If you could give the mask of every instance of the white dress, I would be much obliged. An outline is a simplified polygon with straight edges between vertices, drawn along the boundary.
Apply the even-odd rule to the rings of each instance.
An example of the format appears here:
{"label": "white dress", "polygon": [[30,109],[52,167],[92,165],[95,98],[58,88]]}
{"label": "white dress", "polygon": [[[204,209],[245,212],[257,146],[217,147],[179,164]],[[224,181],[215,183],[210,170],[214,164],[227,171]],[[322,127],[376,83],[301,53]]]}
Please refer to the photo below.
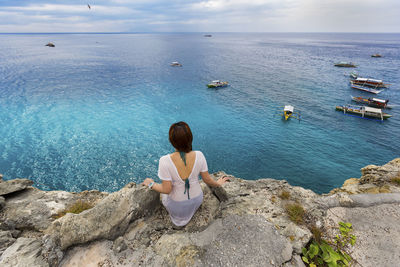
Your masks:
{"label": "white dress", "polygon": [[208,171],[206,159],[201,151],[194,151],[196,154],[195,160],[192,171],[188,178],[190,186],[189,192],[185,192],[185,181],[180,176],[177,169],[170,156],[171,155],[166,155],[160,158],[159,164],[158,175],[161,180],[172,181],[172,191],[168,194],[162,194],[162,202],[169,213],[173,223],[178,226],[183,226],[187,224],[201,204],[203,199],[203,193],[199,181],[199,173]]}

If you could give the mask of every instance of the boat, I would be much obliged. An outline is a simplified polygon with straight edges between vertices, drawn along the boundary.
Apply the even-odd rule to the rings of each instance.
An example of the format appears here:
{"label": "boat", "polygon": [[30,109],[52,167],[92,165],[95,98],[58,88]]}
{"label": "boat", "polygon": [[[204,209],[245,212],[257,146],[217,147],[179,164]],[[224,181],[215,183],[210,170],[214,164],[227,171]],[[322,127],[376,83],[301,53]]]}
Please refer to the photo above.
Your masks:
{"label": "boat", "polygon": [[354,71],[349,74],[349,75],[351,79],[357,79],[358,77],[358,73]]}
{"label": "boat", "polygon": [[204,37],[212,37],[212,35],[210,34],[205,34]]}
{"label": "boat", "polygon": [[350,113],[359,115],[362,117],[369,117],[378,118],[382,120],[392,117],[392,115],[385,113],[382,112],[382,109],[375,108],[364,106],[344,105],[346,106],[336,106],[336,110],[339,111],[343,111],[346,115],[346,113]]}
{"label": "boat", "polygon": [[358,103],[361,103],[366,104],[369,106],[379,108],[385,108],[389,109],[393,107],[390,105],[388,105],[389,100],[374,98],[356,97],[352,96],[352,100]]}
{"label": "boat", "polygon": [[355,84],[363,86],[366,86],[378,88],[388,88],[390,84],[383,83],[383,81],[381,80],[374,79],[368,78],[364,78],[360,77],[356,76],[358,77],[352,79],[352,83]]}
{"label": "boat", "polygon": [[210,88],[218,88],[227,87],[229,85],[228,82],[224,81],[216,80],[212,81],[211,83],[207,84],[207,87]]}
{"label": "boat", "polygon": [[334,66],[339,67],[357,67],[356,64],[355,64],[351,62],[337,62],[339,63],[335,63]]}
{"label": "boat", "polygon": [[355,89],[371,93],[376,94],[378,94],[384,90],[380,90],[374,89],[370,87],[361,86],[353,83],[353,81],[351,81],[351,86],[354,90]]}
{"label": "boat", "polygon": [[383,56],[379,54],[374,54],[370,56],[372,57],[379,58]]}
{"label": "boat", "polygon": [[180,63],[175,61],[176,62],[173,62],[169,65],[171,66],[182,67],[182,63],[181,65]]}
{"label": "boat", "polygon": [[294,112],[294,107],[290,105],[285,105],[283,111],[283,116],[285,120],[288,120],[290,118],[294,118],[299,120],[300,122],[300,112]]}

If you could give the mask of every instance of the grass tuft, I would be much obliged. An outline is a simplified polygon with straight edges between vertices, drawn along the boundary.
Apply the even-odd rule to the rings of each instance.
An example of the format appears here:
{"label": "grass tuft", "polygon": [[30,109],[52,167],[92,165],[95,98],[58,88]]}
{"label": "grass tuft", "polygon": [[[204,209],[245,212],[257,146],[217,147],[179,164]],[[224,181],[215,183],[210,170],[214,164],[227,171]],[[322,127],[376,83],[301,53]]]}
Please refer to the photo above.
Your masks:
{"label": "grass tuft", "polygon": [[71,213],[78,214],[93,207],[94,206],[92,203],[85,201],[79,200],[77,201],[62,211],[61,211],[57,214],[53,216],[56,219],[60,218],[67,214],[67,213]]}
{"label": "grass tuft", "polygon": [[286,200],[288,200],[290,197],[290,192],[283,190],[285,191],[281,191],[279,195],[280,198]]}
{"label": "grass tuft", "polygon": [[393,183],[400,186],[400,177],[394,177],[396,178],[392,178],[391,181]]}
{"label": "grass tuft", "polygon": [[303,206],[297,203],[292,203],[294,204],[290,204],[286,205],[285,209],[288,215],[290,220],[297,224],[301,224],[303,223],[303,219],[305,212]]}

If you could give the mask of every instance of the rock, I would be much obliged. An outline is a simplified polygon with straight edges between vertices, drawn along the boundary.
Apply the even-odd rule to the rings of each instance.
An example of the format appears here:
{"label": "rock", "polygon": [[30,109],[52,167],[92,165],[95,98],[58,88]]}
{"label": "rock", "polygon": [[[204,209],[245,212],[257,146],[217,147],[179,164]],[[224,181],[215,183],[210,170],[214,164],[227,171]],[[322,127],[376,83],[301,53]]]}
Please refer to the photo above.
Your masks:
{"label": "rock", "polygon": [[54,47],[56,46],[52,43],[50,42],[45,45],[46,46],[50,47]]}
{"label": "rock", "polygon": [[5,205],[5,198],[1,196],[0,197],[0,211]]}
{"label": "rock", "polygon": [[113,251],[116,253],[118,253],[127,249],[127,246],[123,237],[121,236],[117,238],[113,243]]}
{"label": "rock", "polygon": [[[329,209],[324,222],[327,229],[334,229],[338,227],[338,222],[348,222],[352,223],[354,234],[356,237],[356,242],[351,254],[356,261],[362,266],[393,266],[400,261],[400,226],[398,222],[400,219],[400,204],[385,204],[366,208],[348,208],[340,207]],[[331,239],[336,235],[334,231],[329,232]]]}
{"label": "rock", "polygon": [[79,214],[67,214],[53,223],[46,232],[54,236],[60,240],[61,249],[64,250],[72,245],[81,244],[91,241],[104,238],[107,239],[113,239],[125,233],[126,230],[131,222],[153,212],[160,206],[159,194],[142,186],[138,185],[132,188],[124,188],[108,196],[100,202],[94,207]]}
{"label": "rock", "polygon": [[254,215],[246,215],[242,216],[234,215],[230,215],[224,218],[216,220],[205,230],[199,233],[181,233],[169,235],[164,235],[160,238],[155,247],[156,252],[165,258],[169,265],[188,266],[240,266],[244,264],[251,266],[265,266],[266,262],[272,265],[280,266],[292,258],[292,247],[285,237],[280,235],[272,224],[266,221],[263,217]]}
{"label": "rock", "polygon": [[3,174],[0,174],[0,182],[4,181],[3,180]]}
{"label": "rock", "polygon": [[14,238],[11,231],[0,231],[0,257],[4,250],[5,250],[11,245],[15,242],[16,238]]}
{"label": "rock", "polygon": [[28,179],[13,179],[15,180],[2,181],[0,184],[0,196],[4,196],[5,195],[23,190],[29,186],[31,186],[33,183],[34,182]]}
{"label": "rock", "polygon": [[0,259],[0,266],[5,267],[28,267],[32,266],[39,267],[49,267],[49,265],[44,259],[41,254],[41,246],[42,244],[40,240],[33,238],[25,238],[21,237],[16,240],[13,244],[5,250]]}
{"label": "rock", "polygon": [[42,249],[41,254],[44,259],[51,265],[49,266],[58,266],[62,259],[64,255],[65,254],[61,251],[60,246],[57,242],[59,241],[55,239],[52,236],[48,235],[44,235],[42,238]]}
{"label": "rock", "polygon": [[370,165],[367,166],[361,169],[362,176],[360,179],[360,184],[364,184],[368,183],[373,184],[379,186],[381,186],[389,182],[393,178],[397,176],[399,176],[400,178],[400,158],[397,158],[382,166]]}
{"label": "rock", "polygon": [[55,220],[52,216],[65,209],[70,204],[74,202],[76,198],[74,194],[62,191],[42,191],[35,188],[30,188],[25,190],[25,191],[7,198],[6,204],[3,209],[3,214],[9,224],[11,224],[18,229],[30,229],[38,231],[44,230]]}

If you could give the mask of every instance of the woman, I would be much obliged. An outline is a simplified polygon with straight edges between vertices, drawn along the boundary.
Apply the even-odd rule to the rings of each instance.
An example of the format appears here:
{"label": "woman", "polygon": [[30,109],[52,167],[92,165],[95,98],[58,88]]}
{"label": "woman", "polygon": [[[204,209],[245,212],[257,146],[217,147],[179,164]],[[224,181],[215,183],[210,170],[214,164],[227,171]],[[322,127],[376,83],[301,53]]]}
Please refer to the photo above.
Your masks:
{"label": "woman", "polygon": [[169,140],[175,149],[175,152],[161,157],[159,162],[158,177],[162,180],[162,184],[157,184],[150,177],[144,180],[143,184],[156,191],[162,194],[162,202],[169,213],[172,221],[177,226],[183,226],[187,224],[201,204],[203,199],[203,193],[199,181],[199,173],[204,181],[208,186],[218,187],[224,184],[229,179],[226,177],[221,178],[217,181],[211,178],[209,174],[206,160],[202,152],[192,150],[192,143],[193,137],[189,126],[184,122],[179,122],[171,125],[169,132]]}

